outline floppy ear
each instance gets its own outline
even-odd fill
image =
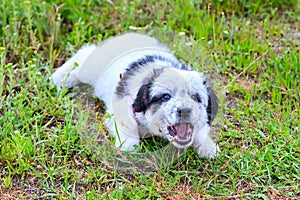
[[[132,106],[135,112],[145,112],[150,102],[150,89],[152,85],[153,84],[149,83],[141,86],[136,97]]]
[[[212,124],[212,123],[216,116],[218,111],[218,98],[213,90],[210,85],[211,84],[207,84],[206,81],[203,83],[207,85],[208,93],[209,97],[208,95],[208,105],[206,111],[207,109],[208,119],[208,124]]]

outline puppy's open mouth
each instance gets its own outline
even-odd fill
[[[168,127],[169,134],[174,138],[174,141],[181,145],[186,145],[190,142],[192,138],[193,128],[192,124],[188,123],[178,123],[176,124]]]

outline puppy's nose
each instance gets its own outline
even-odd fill
[[[179,108],[177,111],[177,116],[182,120],[189,120],[192,109],[190,108]]]

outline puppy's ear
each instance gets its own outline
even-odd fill
[[[152,85],[153,84],[149,83],[141,86],[139,90],[136,98],[132,106],[135,112],[145,112],[150,102],[150,89]]]
[[[207,109],[208,119],[208,124],[212,124],[212,123],[216,116],[218,111],[218,98],[215,93],[211,87],[211,85],[205,81],[204,80],[204,84],[207,86],[208,92],[208,105],[206,111]]]

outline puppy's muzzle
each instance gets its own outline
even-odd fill
[[[191,108],[179,108],[177,111],[177,115],[178,121],[183,122],[191,121],[190,120],[190,118],[192,110]]]

